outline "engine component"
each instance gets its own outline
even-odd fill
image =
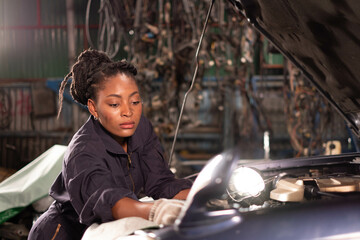
[[[321,192],[351,192],[360,191],[360,180],[359,178],[349,177],[340,177],[342,178],[330,177],[332,178],[320,179],[316,179],[317,184]]]
[[[283,179],[279,180],[277,184],[275,189],[270,192],[270,197],[271,199],[283,202],[299,202],[303,200],[304,196],[304,186],[303,181],[295,178],[285,178],[287,179]]]

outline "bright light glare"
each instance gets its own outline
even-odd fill
[[[206,186],[210,184],[211,181],[214,176],[218,166],[220,165],[220,162],[224,160],[222,155],[217,155],[208,162],[204,167],[197,177],[188,195],[188,198],[192,198],[196,193]],[[215,179],[215,181],[219,184],[223,180],[219,179]]]
[[[260,192],[264,190],[265,186],[265,185],[264,181],[261,176],[258,172],[251,168],[244,167],[240,167],[234,171],[231,180],[231,184],[234,188],[235,189],[231,189],[241,196],[255,196],[259,194]]]

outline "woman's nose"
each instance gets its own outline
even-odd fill
[[[123,104],[122,103],[121,116],[127,117],[130,117],[132,115],[132,111],[131,106],[127,103]]]

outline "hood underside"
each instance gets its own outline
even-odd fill
[[[229,0],[234,6],[236,11],[247,18],[252,25],[279,49],[289,60],[293,62],[338,111],[344,117],[355,134],[360,138],[360,20],[360,0],[345,0],[341,1],[335,0],[307,0],[303,1],[295,0]]]

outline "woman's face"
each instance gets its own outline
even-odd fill
[[[142,104],[138,87],[134,79],[124,74],[120,73],[112,77],[111,77],[104,81],[104,86],[98,90],[96,102],[90,99],[89,98],[88,104],[89,110],[93,116],[97,118],[104,128],[111,133],[116,140],[122,142],[124,137],[129,137],[133,135],[139,123],[142,112]]]

